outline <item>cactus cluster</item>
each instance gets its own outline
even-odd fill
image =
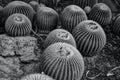
[[[97,57],[99,56],[94,56],[98,54],[103,49],[107,41],[105,31],[102,29],[108,29],[106,28],[111,27],[112,30],[115,34],[120,35],[120,15],[117,15],[113,21],[111,26],[103,27],[110,24],[112,20],[112,16],[114,16],[112,13],[111,9],[107,6],[107,4],[102,3],[98,3],[98,0],[76,0],[70,1],[70,4],[61,4],[62,2],[66,2],[67,1],[55,0],[41,0],[37,1],[24,0],[27,2],[19,1],[13,1],[7,4],[4,8],[0,6],[0,13],[1,23],[5,24],[3,26],[5,30],[5,35],[0,37],[0,44],[1,42],[0,51],[0,55],[5,58],[7,57],[14,58],[12,57],[18,58],[19,62],[20,63],[16,64],[20,66],[21,74],[15,77],[16,78],[20,77],[20,80],[81,80],[85,70],[86,74],[87,72],[85,69],[87,69],[85,64],[84,61],[84,57],[88,59],[88,56],[91,59],[90,57]],[[15,65],[15,71],[14,68],[10,70],[13,71],[17,75],[17,69],[19,73],[19,70]],[[57,6],[57,5],[60,1],[61,7]],[[4,67],[3,71],[4,70],[9,73],[11,71],[7,71]],[[65,8],[65,5],[69,5],[67,6]],[[11,38],[6,38],[9,37]],[[39,73],[42,72],[44,73]]]
[[[26,15],[32,22],[33,17],[35,13],[34,9],[27,3],[26,3],[22,1],[13,1],[9,3],[4,7],[3,13],[4,13],[5,20],[11,15],[15,13],[20,13]]]

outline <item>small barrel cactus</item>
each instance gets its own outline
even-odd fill
[[[35,13],[34,9],[28,4],[22,1],[13,1],[9,3],[7,3],[9,4],[5,6],[3,11],[5,19],[5,20],[11,15],[15,13],[21,13],[25,15],[32,21],[33,17]]]
[[[70,5],[66,7],[65,7],[61,15],[61,22],[62,28],[63,28],[69,31],[70,32],[72,32],[73,28],[77,26],[76,25],[80,23],[81,21],[86,20],[87,20],[87,16],[84,10],[78,6],[76,5]]]
[[[90,20],[87,20],[83,21],[77,25],[74,29],[72,33],[76,41],[77,47],[79,51],[80,51],[82,55],[87,57],[91,57],[97,54],[97,52],[98,52],[105,46],[106,42],[106,37],[105,33],[103,29],[97,22]]]
[[[37,11],[39,6],[40,6],[38,2],[36,1],[30,1],[29,3],[33,8],[36,12]]]
[[[86,6],[84,9],[84,12],[85,10],[86,14],[89,14],[90,10],[91,12],[91,7],[90,6]]]
[[[73,3],[79,6],[84,9],[87,5],[88,6],[93,7],[94,4],[98,3],[98,0],[73,0]]]
[[[91,20],[93,20],[97,22],[101,25],[104,26],[110,24],[112,16],[112,14],[111,10],[106,4],[102,3],[97,3],[99,4],[95,4],[91,10],[89,14],[89,17],[87,17]]]
[[[42,68],[44,73],[52,77],[57,80],[80,80],[83,74],[84,70],[84,63],[83,58],[80,53],[76,48],[69,44],[61,42],[57,42],[59,43],[55,43],[46,48],[43,53],[41,57],[42,65],[43,65]]]
[[[57,28],[58,21],[59,17],[58,13],[53,9],[48,7],[40,7],[36,14],[36,22],[38,29],[38,31],[40,31],[44,33],[44,32],[48,32],[52,30]]]
[[[16,37],[14,36],[25,36],[29,34],[30,34],[31,30],[32,30],[32,26],[31,22],[28,17],[25,16],[25,15],[18,13],[14,13],[16,14],[11,14],[13,15],[9,16],[5,23],[5,29],[8,35]]]
[[[111,26],[111,29],[113,32],[114,33],[119,36],[120,36],[120,15],[119,13],[116,17],[115,15],[115,20],[114,18],[113,22]]]
[[[70,44],[74,46],[75,47],[76,47],[76,43],[74,38],[73,38],[72,34],[67,31],[63,29],[56,29],[54,30],[48,34],[48,35],[44,43],[45,48],[52,44],[59,42],[65,42]]]
[[[48,76],[43,73],[39,74],[41,73],[36,73],[32,74],[29,74],[21,78],[21,80],[54,80],[54,79]]]

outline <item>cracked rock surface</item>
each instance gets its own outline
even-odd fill
[[[18,79],[22,76],[26,74],[32,73],[40,71],[39,67],[40,63],[39,62],[40,50],[38,50],[37,43],[37,39],[33,37],[28,36],[24,37],[10,37],[6,35],[0,35],[0,80],[14,80]]]

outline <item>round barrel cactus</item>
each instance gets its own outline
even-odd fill
[[[54,79],[48,76],[43,73],[42,74],[38,73],[33,73],[35,74],[29,74],[21,78],[21,80],[54,80]]]
[[[87,57],[91,57],[97,54],[97,52],[98,52],[105,46],[106,42],[106,37],[105,33],[103,29],[97,22],[90,20],[87,20],[83,21],[77,25],[74,29],[72,33],[76,41],[77,47],[79,51],[80,51],[82,55]]]
[[[91,10],[91,7],[90,6],[86,6],[84,9],[84,11],[87,13],[85,14],[89,14]]]
[[[36,23],[39,31],[44,32],[42,33],[47,32],[48,32],[52,30],[57,28],[58,21],[59,17],[58,13],[53,9],[48,7],[40,7],[36,14]]]
[[[87,20],[87,16],[84,10],[78,6],[76,5],[70,5],[66,7],[65,7],[61,15],[61,22],[62,28],[63,28],[69,31],[70,32],[72,32],[73,28],[77,26],[76,25],[80,23],[81,21],[86,20]]]
[[[111,26],[111,29],[113,32],[114,33],[119,36],[120,36],[120,15],[119,13],[116,17],[115,15],[115,20],[114,18],[113,22]]]
[[[73,3],[79,6],[84,9],[87,5],[88,6],[93,7],[94,4],[98,3],[98,0],[73,0]]]
[[[9,3],[4,7],[3,13],[4,13],[5,20],[11,15],[15,13],[21,13],[25,15],[32,21],[33,17],[35,13],[34,9],[28,4],[22,1],[13,1]]]
[[[48,35],[44,43],[45,48],[52,44],[59,42],[65,42],[70,44],[74,46],[75,47],[76,47],[76,43],[74,38],[73,38],[72,34],[67,31],[63,29],[56,29],[54,30],[48,34]]]
[[[87,17],[91,20],[93,20],[97,22],[101,25],[103,26],[107,25],[111,22],[112,14],[111,10],[106,4],[102,3],[97,3],[99,4],[95,4],[91,10],[89,14],[89,17]]]
[[[55,43],[47,47],[44,51],[41,57],[42,60],[41,60],[43,64],[42,69],[44,73],[52,77],[57,80],[80,80],[83,74],[84,70],[84,63],[83,58],[80,53],[76,48],[69,44],[61,42],[57,42],[59,43]]]
[[[38,2],[36,1],[30,1],[29,3],[33,8],[36,12],[37,11],[39,6],[40,6]]]
[[[25,16],[25,15],[18,13],[14,13],[16,14],[11,14],[13,15],[9,16],[5,23],[5,29],[8,35],[13,36],[25,36],[29,34],[30,34],[31,30],[32,30],[32,26],[31,22],[28,17]]]

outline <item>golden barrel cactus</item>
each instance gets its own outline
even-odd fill
[[[97,3],[98,3],[98,0],[73,0],[74,4],[78,5],[79,6],[84,9],[86,6],[94,7],[92,6]]]
[[[111,29],[113,32],[114,33],[119,36],[120,36],[120,15],[119,13],[116,17],[115,15],[115,20],[114,18],[113,22],[111,26]]]
[[[61,18],[61,22],[62,28],[68,30],[70,32],[72,32],[73,28],[77,26],[76,25],[80,23],[82,21],[87,20],[87,16],[84,10],[78,6],[76,5],[70,5],[66,7],[65,7],[63,11],[62,10]]]
[[[45,33],[43,32],[48,32],[52,31],[52,30],[57,28],[58,21],[59,17],[58,13],[53,9],[49,7],[40,7],[36,14],[36,22],[38,29],[38,31],[42,32]]]
[[[44,73],[52,77],[57,80],[80,80],[83,74],[84,70],[84,63],[83,58],[79,51],[76,48],[69,44],[61,42],[57,42],[59,43],[55,43],[51,45],[45,49],[41,56],[42,65],[42,69]]]
[[[112,17],[112,13],[110,8],[108,8],[110,7],[103,3],[97,3],[99,4],[95,4],[92,8],[89,14],[89,17],[87,17],[91,20],[93,20],[97,22],[101,25],[104,26],[110,24]]]
[[[83,56],[91,57],[92,56],[96,55],[97,53],[98,52],[105,46],[106,42],[106,35],[103,29],[97,22],[90,20],[85,20],[87,21],[83,21],[77,25],[74,29],[72,33],[76,41],[77,47],[79,51],[80,51]]]
[[[5,23],[5,31],[6,31],[8,35],[16,37],[14,36],[24,36],[29,35],[32,29],[32,25],[30,20],[29,19],[29,18],[24,15],[19,13],[14,13],[16,14],[11,14],[13,15],[9,16]]]
[[[20,80],[54,80],[54,79],[48,76],[43,73],[39,74],[41,73],[35,73],[33,74],[29,74],[21,78]]]
[[[20,13],[26,15],[32,22],[33,17],[35,13],[34,9],[28,4],[22,1],[13,1],[9,3],[4,7],[3,13],[4,13],[5,20],[11,15],[15,13]]]
[[[75,47],[76,47],[76,43],[74,38],[73,38],[72,34],[67,31],[63,29],[56,29],[52,31],[48,34],[48,35],[44,42],[44,44],[45,48],[52,44],[59,42],[65,42],[70,44],[74,46]]]

